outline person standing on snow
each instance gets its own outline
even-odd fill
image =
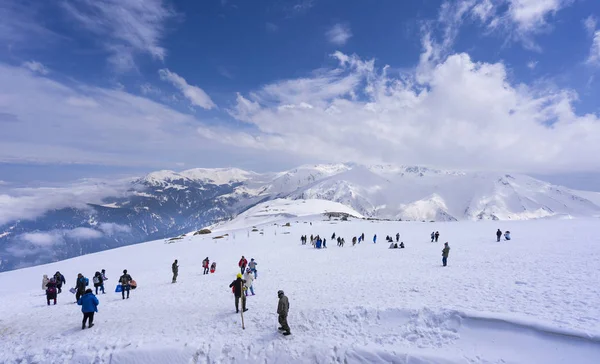
[[[43,275],[42,285],[42,289],[45,290],[47,289],[47,285],[49,281],[50,280],[46,274]]]
[[[66,284],[66,281],[63,275],[58,271],[57,271],[54,276],[55,279],[57,284],[58,293],[59,295],[62,291],[62,289],[61,289],[63,284]]]
[[[376,233],[373,237],[373,243],[376,243],[377,236]]]
[[[173,275],[172,279],[172,283],[176,283],[176,281],[178,274],[178,261],[179,260],[175,259],[172,265],[172,271]]]
[[[287,318],[289,310],[289,301],[282,290],[278,290],[278,295],[279,299],[277,311],[278,317],[278,321],[281,326],[277,329],[283,332],[283,335],[291,335],[289,324],[288,326]]]
[[[103,294],[105,293],[104,288],[103,278],[101,273],[100,272],[96,272],[93,278],[93,282],[95,289],[95,293],[97,296],[98,292],[98,288],[99,290],[99,287]]]
[[[333,240],[337,239],[336,238],[336,236],[335,232],[334,232],[331,238]]]
[[[326,238],[323,238],[323,248],[327,248],[326,243]]]
[[[438,242],[439,236],[440,235],[438,231],[436,231],[435,234],[435,242]]]
[[[398,232],[396,235],[396,242],[399,242],[400,235]]]
[[[496,233],[497,238],[497,242],[500,242],[500,240],[502,236],[502,232],[499,228]]]
[[[446,242],[442,251],[442,262],[444,267],[447,266],[447,259],[449,254],[450,248],[448,245],[448,242]]]
[[[76,301],[78,301],[80,297],[84,294],[89,283],[89,280],[86,278],[80,273],[79,272],[76,282]]]
[[[82,306],[83,319],[82,324],[82,330],[85,329],[86,321],[90,320],[89,321],[88,329],[94,326],[93,321],[95,312],[98,312],[97,307],[99,305],[99,301],[93,293],[91,289],[87,289],[84,294],[77,302],[78,305]]]
[[[103,280],[104,281],[108,280],[107,279],[105,269],[102,269],[101,272]]]
[[[202,264],[204,270],[203,275],[205,275],[209,273],[209,259],[210,258],[206,257]]]
[[[253,259],[255,258],[251,258],[251,260],[248,266],[253,274],[254,274],[254,279],[257,279],[257,271],[256,266],[258,263]]]
[[[123,274],[120,278],[119,281],[122,287],[122,292],[121,290],[122,295],[122,299],[125,299],[125,291],[127,291],[127,299],[129,298],[131,286],[132,277],[128,274],[126,268],[124,271],[123,269]]]
[[[248,264],[248,262],[244,256],[242,256],[238,264],[239,268],[240,267],[241,273],[242,275],[245,271],[246,267]]]
[[[242,278],[242,274],[237,273],[236,280],[234,280],[228,287],[233,288],[233,292],[235,297],[235,301],[236,313],[239,313],[239,302],[241,298],[242,304],[242,308],[243,312],[249,311],[246,307],[246,298],[243,292],[244,285],[245,281]]]
[[[248,290],[250,291],[252,296],[255,295],[253,288],[253,284],[254,278],[250,268],[247,268],[243,278],[244,278],[245,282],[245,285],[247,289],[245,293],[246,296],[248,296]]]
[[[435,232],[432,232],[431,235],[431,242],[434,242],[435,238]]]
[[[56,281],[53,276],[48,282],[46,286],[46,291],[47,305],[50,305],[50,300],[54,300],[54,305],[56,305],[57,301],[57,286]]]

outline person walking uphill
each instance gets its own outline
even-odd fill
[[[50,301],[52,300],[54,301],[54,305],[56,305],[57,301],[57,286],[56,281],[53,276],[48,282],[46,286],[46,291],[47,305],[50,305]]]
[[[251,260],[249,264],[248,265],[248,269],[249,267],[251,271],[254,275],[255,280],[257,277],[257,271],[256,267],[258,263],[256,262],[254,258],[251,258]]]
[[[436,231],[435,234],[435,242],[438,242],[439,236],[440,236],[439,231]]]
[[[105,294],[104,285],[104,280],[103,276],[100,272],[96,272],[93,278],[93,283],[95,288],[95,292],[96,296],[98,293],[98,289],[100,289],[101,290],[103,294]]]
[[[42,285],[42,289],[45,291],[47,289],[47,285],[50,279],[49,279],[47,275],[43,275]]]
[[[127,291],[127,300],[129,297],[131,286],[132,277],[128,274],[126,269],[125,269],[122,276],[120,277],[119,281],[122,287],[122,292],[121,290],[122,295],[122,299],[125,299],[125,291]]]
[[[62,291],[62,285],[67,283],[63,275],[58,271],[57,271],[54,276],[55,279],[57,284],[58,293],[60,294]]]
[[[242,308],[243,312],[249,311],[246,307],[246,298],[244,292],[244,284],[245,282],[242,278],[242,274],[238,273],[235,280],[228,287],[233,288],[233,292],[235,297],[235,301],[236,313],[239,313],[239,302],[241,298],[242,304]]]
[[[76,282],[76,301],[78,301],[80,297],[84,294],[89,283],[89,280],[86,278],[80,273],[79,272]]]
[[[496,233],[497,238],[497,242],[500,242],[500,240],[502,236],[502,232],[499,228]]]
[[[94,326],[93,321],[95,312],[98,312],[97,307],[99,305],[99,301],[93,293],[91,289],[87,289],[84,294],[77,302],[78,305],[82,306],[83,319],[82,324],[82,330],[85,329],[86,321],[90,320],[89,321],[88,329]]]
[[[206,257],[203,261],[202,265],[204,270],[203,273],[203,275],[205,275],[209,273],[209,268],[210,262],[208,257]]]
[[[287,318],[289,310],[289,301],[287,297],[282,290],[278,290],[278,295],[279,299],[277,311],[278,315],[278,321],[281,326],[277,330],[283,331],[283,335],[291,335],[289,324],[288,326]]]
[[[450,248],[448,245],[448,242],[446,242],[442,251],[442,262],[444,267],[447,266],[447,259],[449,254]]]
[[[178,274],[178,261],[177,259],[173,262],[172,267],[172,271],[173,275],[172,279],[172,283],[176,283],[176,281]]]
[[[248,263],[247,259],[243,256],[242,256],[238,264],[238,265],[241,270],[241,274],[244,274],[246,267],[248,264]]]

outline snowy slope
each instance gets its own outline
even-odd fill
[[[363,216],[349,207],[339,203],[325,200],[298,200],[276,199],[259,204],[245,211],[232,220],[218,224],[212,227],[218,231],[247,228],[258,225],[288,219],[292,219],[300,217],[307,217],[312,216],[316,218],[322,218],[324,213],[344,213],[359,218],[363,218]]]
[[[0,363],[8,363],[276,363],[563,363],[594,364],[600,362],[600,298],[598,259],[597,219],[434,223],[366,221],[323,221],[314,217],[283,219],[275,226],[267,213],[265,225],[256,225],[263,233],[223,226],[218,234],[185,237],[171,242],[161,240],[88,255],[60,262],[0,274]],[[69,293],[60,294],[58,306],[47,306],[40,286],[42,275],[62,271],[71,287],[79,271],[89,277],[101,268],[108,270],[107,295],[99,295],[100,304],[93,329],[80,330],[81,313]],[[240,316],[234,313],[233,298],[228,286],[238,271],[237,262],[241,255],[258,260],[256,295],[248,298],[248,312],[244,315],[246,330],[241,329]],[[381,242],[339,248],[332,244],[323,251],[300,245],[300,235],[319,234],[327,238],[334,232],[347,240],[364,232],[368,243],[376,232]],[[283,337],[277,332],[276,291],[283,288],[290,300],[291,337]],[[139,285],[127,301],[112,292],[119,273],[126,267]],[[451,249],[448,268],[440,267],[441,244],[427,242],[430,231],[439,229],[442,241],[450,241]],[[382,237],[400,232],[407,249],[389,250]],[[216,274],[202,276],[201,260],[207,256],[218,263]],[[496,243],[494,233],[497,228],[512,231],[513,241]],[[172,259],[179,259],[179,283],[170,284]],[[291,227],[280,226],[290,221]]]

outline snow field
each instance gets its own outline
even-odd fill
[[[190,236],[169,244],[162,240],[121,248],[50,264],[0,274],[0,363],[347,363],[600,363],[600,282],[597,219],[506,222],[412,223],[356,220],[348,222],[324,221],[318,216],[281,220],[279,226],[270,223],[258,227],[264,234],[247,229],[229,230],[227,226],[208,236]],[[107,272],[107,295],[99,295],[100,304],[93,329],[80,330],[81,308],[73,303],[75,298],[64,289],[57,306],[48,307],[41,286],[42,275],[62,271],[71,287],[79,271],[90,278],[103,267]],[[246,330],[241,329],[240,315],[235,315],[233,297],[228,286],[238,272],[237,263],[242,254],[259,262],[255,291],[257,295],[247,299],[249,311],[245,315]],[[277,289],[283,289],[289,298],[292,336],[283,338],[277,331]],[[125,302],[113,290],[119,275],[125,267],[140,286]],[[326,237],[328,248],[319,250],[299,243],[302,234]],[[384,236],[399,233],[407,249],[389,250]],[[201,260],[207,256],[218,264],[216,274],[202,276]],[[511,230],[513,241],[495,243],[495,229]],[[451,245],[448,267],[441,267],[441,248],[446,240]],[[180,264],[178,283],[171,284],[171,264],[177,258]],[[347,240],[344,248],[338,248],[331,238],[333,232]],[[352,248],[351,239],[364,231],[366,241]],[[430,243],[429,233],[440,230],[440,243]],[[230,235],[222,239],[211,239],[226,232]],[[378,244],[372,244],[373,233],[378,235]],[[280,226],[289,221],[292,227]]]

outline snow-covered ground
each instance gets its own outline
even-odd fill
[[[257,227],[258,232],[221,226],[218,233],[202,236],[189,236],[171,243],[161,240],[80,257],[69,260],[0,274],[0,363],[426,363],[600,363],[600,253],[597,235],[598,219],[430,223],[353,220],[348,222],[326,221],[319,215],[284,219]],[[71,288],[79,271],[89,277],[102,268],[106,268],[108,294],[99,296],[100,304],[93,329],[81,330],[81,308],[73,303],[75,298],[64,289],[57,306],[47,307],[41,285],[42,275],[61,270]],[[228,286],[238,272],[237,263],[242,254],[259,262],[254,297],[249,297],[245,331],[241,329],[240,316],[234,313],[233,296]],[[289,295],[291,336],[283,337],[277,330],[277,292],[281,288]],[[118,276],[125,267],[140,286],[124,301],[113,291]],[[300,234],[326,236],[328,248],[319,250],[300,245]],[[399,232],[407,249],[389,250],[384,236]],[[207,256],[218,264],[216,274],[202,276],[201,261]],[[444,241],[450,242],[449,267],[441,268],[441,248]],[[511,230],[513,241],[495,242],[495,229]],[[179,258],[179,282],[171,285],[171,263]],[[333,232],[346,238],[346,247],[338,248],[330,238]],[[351,238],[364,232],[368,240],[352,248]],[[428,242],[432,229],[441,231],[440,244]],[[377,244],[371,243],[374,232],[379,236]],[[212,238],[228,233],[222,240]]]

